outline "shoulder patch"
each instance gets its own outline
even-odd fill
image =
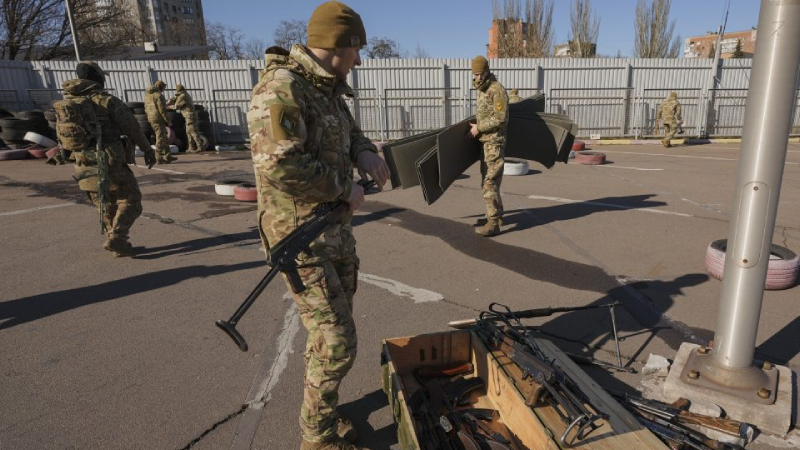
[[[500,112],[504,110],[505,109],[505,105],[503,101],[498,99],[499,100],[495,100],[494,105],[496,111]]]
[[[298,127],[300,120],[300,110],[297,106],[282,104],[273,104],[269,106],[269,111],[274,141],[283,140],[287,140],[298,135]]]

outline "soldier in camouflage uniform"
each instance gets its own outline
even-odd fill
[[[509,104],[514,103],[521,101],[521,99],[518,93],[518,89],[514,88],[516,89],[511,89],[509,96]]]
[[[126,164],[125,148],[120,136],[124,134],[144,151],[146,164],[151,167],[156,161],[156,156],[130,109],[119,99],[103,90],[105,75],[99,66],[93,62],[82,62],[77,67],[78,79],[69,80],[63,83],[65,97],[88,97],[95,106],[95,115],[101,126],[103,143],[108,159],[108,175],[110,187],[110,199],[102,218],[107,231],[107,238],[102,247],[118,256],[129,256],[133,254],[132,246],[129,241],[129,230],[142,211],[141,195],[135,176]],[[75,177],[81,190],[85,191],[94,204],[100,209],[97,162],[90,152],[74,152],[75,164]]]
[[[176,84],[176,96],[168,102],[173,105],[176,111],[179,111],[185,120],[185,128],[187,139],[188,153],[198,153],[203,150],[200,138],[196,130],[197,116],[192,97],[186,91],[182,84]]]
[[[677,99],[677,92],[671,92],[668,97],[660,106],[657,111],[656,124],[656,130],[658,130],[660,121],[663,121],[665,136],[661,142],[664,147],[672,147],[671,140],[675,135],[678,128],[679,122],[682,122],[681,111],[681,106]]]
[[[482,188],[487,211],[485,224],[477,227],[474,231],[483,236],[493,236],[499,234],[502,223],[503,207],[500,192],[504,166],[504,152],[508,119],[508,97],[504,88],[489,71],[488,61],[482,56],[477,56],[472,60],[473,85],[478,90],[476,123],[471,125],[470,135],[474,138],[478,138],[483,144],[483,154],[481,162]],[[477,225],[481,225],[484,221],[480,220]]]
[[[358,210],[364,200],[363,188],[353,180],[354,165],[382,186],[389,177],[388,165],[377,155],[377,149],[363,134],[351,115],[342,96],[353,94],[345,79],[349,71],[360,63],[359,49],[367,42],[364,26],[359,15],[342,3],[329,1],[316,8],[309,21],[307,46],[294,45],[288,57],[277,52],[266,54],[266,67],[254,89],[248,116],[253,161],[258,189],[258,222],[262,241],[268,250],[313,215],[313,208],[322,203],[346,201],[350,210],[311,244],[309,253],[298,256],[299,271],[307,290],[293,297],[308,335],[304,358],[306,365],[303,402],[300,410],[301,450],[360,450],[354,444],[355,430],[349,422],[339,417],[336,410],[340,383],[352,366],[356,355],[356,329],[353,314],[353,297],[356,291],[359,266],[351,224],[352,211]]]
[[[173,157],[170,152],[169,144],[167,140],[167,135],[166,128],[169,124],[167,113],[166,102],[163,95],[163,92],[166,86],[163,81],[157,80],[147,91],[144,99],[146,116],[155,134],[156,146],[156,150],[158,157],[157,164],[168,164],[177,158]]]

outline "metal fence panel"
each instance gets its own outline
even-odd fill
[[[350,109],[351,113],[363,132],[369,137],[373,139],[385,139],[385,134],[383,128],[382,114],[380,101],[377,89],[353,89],[354,97],[345,97],[345,101]]]
[[[13,90],[0,90],[0,108],[5,109],[11,111],[16,111],[24,108],[23,103],[21,103],[18,95],[17,91]]]
[[[632,88],[602,88],[598,89],[552,89],[547,100],[548,112],[566,115],[579,125],[579,137],[588,137],[593,134],[598,134],[605,137],[614,136],[628,136],[633,134],[634,130],[633,112],[634,96]]]
[[[708,111],[706,119],[707,127],[707,132],[709,136],[741,136],[743,130],[746,104],[748,89],[708,89]]]
[[[247,121],[247,114],[250,105],[251,89],[220,89],[212,91],[212,121],[214,128],[215,141],[222,144],[229,143],[239,143],[249,140],[249,135]]]
[[[396,139],[444,127],[453,123],[453,105],[459,105],[462,100],[458,100],[458,88],[423,88],[421,89],[386,89],[384,99],[385,119],[386,123],[385,128],[388,139]]]

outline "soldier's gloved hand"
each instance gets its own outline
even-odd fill
[[[145,162],[148,167],[148,169],[151,169],[156,163],[156,156],[154,151],[150,150],[151,151],[145,152],[144,156]]]

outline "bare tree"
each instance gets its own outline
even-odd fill
[[[293,44],[305,44],[307,40],[307,22],[300,20],[282,20],[279,24],[273,34],[273,38],[275,45],[279,46],[286,49],[291,49]]]
[[[504,0],[501,6],[500,0],[493,0],[493,22],[498,27],[497,46],[498,57],[545,57],[551,54],[553,39],[552,19],[553,15],[553,0],[526,0],[524,8],[519,0]]]
[[[413,53],[412,53],[410,57],[412,58],[423,59],[431,58],[430,54],[418,43]]]
[[[73,56],[71,29],[67,17],[64,0],[3,0],[0,10],[0,59],[39,59],[43,60]],[[99,2],[95,0],[70,0],[73,9],[75,24],[84,58],[98,58],[119,52],[120,47],[132,44],[135,40],[135,34],[142,31],[126,17],[127,9],[116,2]]]
[[[596,45],[598,40],[600,21],[598,17],[592,13],[591,0],[574,0],[574,7],[570,10],[571,32],[570,48],[573,56],[581,58],[595,56],[596,52]]]
[[[642,58],[677,58],[680,50],[680,36],[674,36],[675,20],[669,21],[671,5],[671,0],[637,0],[635,27],[636,30],[635,56]]]
[[[378,59],[399,58],[401,54],[399,47],[396,41],[390,39],[385,37],[371,37],[368,43],[364,50],[366,58],[371,59]]]
[[[245,59],[263,59],[267,46],[263,40],[258,38],[251,38],[246,41],[243,46],[243,55]]]
[[[240,30],[218,22],[208,22],[206,25],[206,34],[207,44],[213,48],[209,55],[210,59],[225,60],[244,59],[244,51],[243,34]]]

